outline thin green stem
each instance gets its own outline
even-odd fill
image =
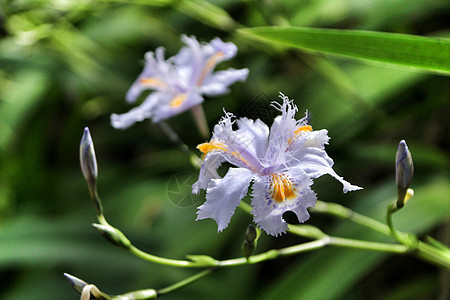
[[[396,212],[398,209],[395,202],[392,202],[388,207],[387,213],[386,216],[387,223],[390,230],[390,234],[399,242],[405,244],[405,239],[398,233],[393,224],[392,216],[394,212]]]
[[[358,249],[376,251],[385,252],[397,253],[399,254],[406,253],[411,249],[405,245],[391,244],[374,242],[362,241],[344,238],[334,237],[330,237],[330,245],[341,247]]]
[[[157,293],[158,297],[172,292],[185,287],[186,286],[193,283],[198,280],[212,273],[213,269],[210,268],[200,272],[183,280],[179,282],[162,289],[158,290]]]
[[[218,261],[218,267],[231,267],[249,264],[254,264],[269,260],[275,259],[280,256],[285,256],[297,254],[303,252],[311,251],[316,249],[324,247],[327,243],[322,239],[285,248],[279,249],[273,249],[263,253],[251,256],[247,259],[244,257],[226,260]]]
[[[205,267],[205,265],[203,265],[193,262],[185,260],[178,260],[165,258],[156,256],[145,252],[139,249],[132,245],[131,245],[129,249],[130,252],[140,258],[147,261],[156,263],[164,265],[179,267]]]
[[[332,215],[341,218],[346,219],[353,222],[371,229],[385,235],[390,235],[390,231],[389,227],[382,223],[369,217],[359,214],[350,209],[339,204],[334,203],[330,203],[319,201],[317,201],[315,207],[310,209],[312,212],[323,213]]]
[[[250,205],[243,201],[241,201],[239,205],[239,209],[240,208],[244,211],[249,214],[251,214],[252,207]]]
[[[450,269],[450,255],[447,253],[436,248],[430,245],[420,241],[418,241],[418,242],[415,255],[420,258],[429,262],[447,269],[448,272]]]

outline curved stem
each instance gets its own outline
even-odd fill
[[[317,201],[315,207],[311,208],[311,212],[324,213],[329,214],[341,218],[346,219],[353,222],[376,231],[385,235],[390,235],[390,231],[389,227],[382,223],[369,217],[357,213],[350,209],[339,204],[333,203],[329,203],[321,201]]]
[[[157,291],[157,295],[158,297],[172,292],[182,288],[200,279],[205,276],[210,275],[208,274],[212,273],[213,269],[210,268],[200,272],[177,283],[174,284],[162,289],[158,290]]]
[[[165,265],[179,267],[205,267],[205,265],[200,265],[194,262],[185,260],[178,260],[165,258],[156,256],[145,252],[139,249],[132,245],[129,249],[130,252],[140,258],[147,261]]]

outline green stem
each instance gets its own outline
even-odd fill
[[[129,249],[130,252],[136,256],[144,260],[164,265],[179,267],[205,267],[205,265],[203,265],[193,262],[185,260],[179,260],[169,259],[152,255],[141,250],[132,245],[131,245]]]
[[[346,219],[353,222],[371,229],[385,235],[390,235],[390,231],[389,227],[384,224],[369,217],[359,214],[348,208],[338,204],[334,203],[330,203],[319,201],[317,201],[315,207],[310,209],[312,212],[323,213],[329,214],[341,218]]]
[[[387,236],[392,236],[402,245],[394,244],[378,243],[341,238],[328,236],[319,229],[313,226],[307,225],[290,225],[288,231],[293,234],[318,240],[327,237],[331,240],[330,245],[341,247],[396,253],[405,253],[409,252],[420,259],[450,270],[450,255],[426,243],[417,240],[415,235],[396,231],[393,225],[392,214],[397,210],[394,208],[388,208],[387,221],[388,225],[382,223],[369,217],[357,213],[341,205],[334,203],[326,203],[321,201],[317,201],[316,206],[310,210],[313,212],[324,213],[348,220]],[[239,207],[248,213],[252,210],[251,206],[246,203],[242,202]]]
[[[387,223],[390,230],[390,234],[399,242],[404,244],[405,243],[405,239],[398,233],[394,227],[392,217],[393,213],[397,211],[398,210],[395,201],[388,206],[388,210],[386,216]]]
[[[376,251],[384,252],[399,253],[399,254],[406,253],[410,250],[407,246],[403,245],[372,242],[355,240],[351,239],[335,237],[330,237],[330,245],[341,247],[357,249]]]
[[[416,252],[415,255],[420,258],[429,262],[447,269],[448,272],[450,269],[450,255],[430,245],[423,242],[419,241],[416,248]]]
[[[177,283],[174,284],[162,289],[158,290],[157,293],[158,297],[172,292],[182,288],[200,279],[205,276],[209,275],[214,270],[210,268],[200,272]]]

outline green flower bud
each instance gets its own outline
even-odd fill
[[[258,233],[256,229],[253,225],[250,224],[247,229],[246,234],[246,238],[242,246],[243,255],[248,259],[254,252],[256,248],[257,242]]]
[[[96,229],[109,241],[113,244],[123,248],[125,249],[129,249],[131,245],[131,243],[125,235],[119,230],[109,225],[105,225],[99,224],[94,223],[93,225],[95,229]]]
[[[403,139],[399,144],[397,153],[396,158],[396,182],[398,193],[397,204],[397,208],[403,207],[406,202],[410,197],[406,197],[407,195],[408,188],[412,180],[414,172],[413,160],[411,154],[405,141]]]

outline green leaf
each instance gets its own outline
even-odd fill
[[[322,53],[337,55],[368,62],[387,64],[392,66],[425,72],[450,75],[450,39],[426,37],[402,34],[369,31],[292,27],[256,27],[254,28],[240,29],[239,32],[250,38],[261,40],[270,43],[278,43],[290,47]]]
[[[187,1],[183,0],[175,3],[175,8],[181,12],[211,27],[226,31],[231,31],[237,27],[237,23],[232,19],[226,11],[219,7],[206,1],[201,0],[197,1]]]

